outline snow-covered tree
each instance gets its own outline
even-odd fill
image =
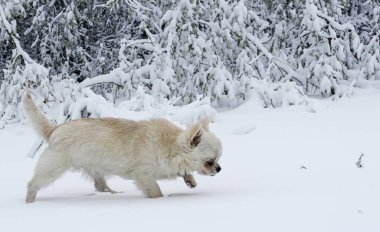
[[[380,61],[379,24],[380,12],[379,1],[351,0],[261,0],[257,1],[237,0],[171,0],[167,1],[153,0],[93,0],[89,1],[75,0],[36,1],[26,0],[0,0],[0,116],[3,122],[18,121],[21,117],[19,103],[23,84],[27,83],[33,90],[39,103],[46,102],[53,113],[51,117],[58,121],[81,117],[95,117],[104,115],[100,107],[94,107],[91,99],[107,108],[109,102],[136,110],[142,110],[162,104],[187,104],[203,98],[215,107],[233,107],[252,97],[260,98],[265,108],[303,103],[309,94],[336,98],[344,95],[353,86],[366,86],[380,79]]]
[[[30,57],[28,53],[24,51],[19,40],[20,36],[17,32],[16,21],[16,17],[22,17],[26,14],[20,2],[16,1],[5,2],[1,1],[0,4],[0,27],[1,41],[5,44],[12,44],[11,54],[3,69],[3,75],[0,81],[0,127],[3,127],[4,123],[7,122],[17,121],[20,111],[19,102],[21,98],[22,86],[27,83],[32,86],[38,89],[41,94],[41,98],[44,99],[48,96],[50,85],[48,78],[48,69],[37,63]]]

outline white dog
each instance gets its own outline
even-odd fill
[[[214,175],[222,169],[218,163],[222,151],[221,142],[208,130],[209,119],[203,119],[184,130],[164,119],[155,119],[144,121],[135,121],[113,118],[91,119],[83,119],[72,121],[56,126],[52,125],[45,115],[35,105],[28,90],[25,90],[22,100],[24,112],[29,119],[33,127],[48,144],[47,148],[42,154],[36,166],[34,176],[28,184],[26,203],[34,202],[38,191],[54,181],[69,169],[80,170],[93,179],[95,187],[98,191],[115,193],[106,185],[105,176],[116,175],[126,179],[133,179],[138,187],[147,197],[154,198],[163,196],[156,181],[160,179],[174,178],[181,176],[190,188],[196,187],[196,183],[191,173],[195,171],[203,175]]]

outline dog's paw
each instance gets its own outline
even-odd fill
[[[189,188],[194,188],[198,185],[197,184],[192,175],[186,175],[184,178],[184,180],[186,184]]]
[[[185,181],[186,185],[190,188],[195,188],[197,185],[198,184],[194,181]]]
[[[35,197],[28,196],[25,201],[26,204],[30,204],[34,202],[35,202]]]
[[[105,192],[109,192],[109,193],[113,194],[122,193],[117,191],[116,191],[108,187],[107,187]]]
[[[155,194],[150,194],[146,196],[149,198],[158,198],[163,197],[163,194],[162,193],[159,193]]]

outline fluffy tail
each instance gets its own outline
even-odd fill
[[[34,102],[28,89],[25,89],[24,93],[22,97],[22,103],[24,112],[29,120],[30,120],[32,126],[42,138],[47,142],[51,134],[55,127],[48,119],[43,113],[43,112],[38,109]]]

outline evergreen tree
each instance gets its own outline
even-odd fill
[[[140,0],[93,0],[89,1],[75,0],[64,1],[0,0],[0,116],[2,124],[22,119],[19,103],[23,84],[27,83],[36,95],[39,104],[48,103],[54,120],[61,121],[81,117],[95,117],[103,115],[99,107],[95,107],[93,101],[101,104],[108,110],[111,106],[105,99],[115,104],[120,104],[135,110],[142,110],[164,104],[187,104],[202,98],[208,99],[214,107],[233,107],[252,97],[261,99],[264,107],[274,107],[303,103],[309,94],[337,98],[345,95],[352,86],[368,86],[380,79],[380,57],[379,28],[380,10],[379,1],[351,0],[331,0],[327,1],[305,0],[270,0],[252,1],[236,0],[232,1],[220,0]]]

